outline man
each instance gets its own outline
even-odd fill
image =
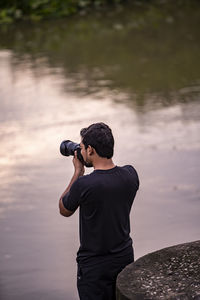
[[[88,175],[84,176],[84,166],[78,158],[76,151],[73,159],[74,169],[74,174],[67,188],[60,198],[59,205],[61,215],[68,217],[72,215],[79,206],[80,210],[80,247],[77,256],[78,269],[77,278],[77,284],[80,300],[115,300],[115,288],[117,275],[125,266],[134,260],[132,241],[130,234],[130,226],[129,215],[134,198],[139,187],[139,179],[136,171],[132,166],[128,165],[121,167],[114,165],[112,160],[114,144],[114,140],[111,129],[105,123],[95,123],[81,130],[81,152],[85,166],[93,166],[94,171]]]

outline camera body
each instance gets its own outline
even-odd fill
[[[81,151],[80,144],[72,142],[71,140],[66,140],[62,142],[60,146],[60,153],[65,156],[70,156],[70,155],[74,156],[75,151],[77,151],[77,158],[85,165],[84,159],[83,158],[81,154]]]

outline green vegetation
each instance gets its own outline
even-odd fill
[[[10,23],[17,20],[37,20],[49,18],[53,18],[64,17],[72,15],[80,11],[84,12],[91,8],[96,8],[111,4],[117,4],[125,0],[1,0],[0,5],[0,23]]]
[[[0,26],[0,48],[10,55],[13,74],[27,65],[32,68],[33,72],[37,78],[42,78],[44,70],[53,74],[61,74],[63,81],[63,89],[71,93],[80,94],[80,97],[90,95],[94,97],[101,97],[105,92],[118,101],[123,97],[143,106],[145,102],[153,101],[157,102],[162,98],[165,105],[174,101],[184,101],[199,100],[200,87],[200,3],[194,0],[176,2],[168,1],[160,3],[153,1],[145,1],[140,5],[135,1],[119,6],[115,9],[106,9],[101,13],[100,11],[89,13],[83,17],[79,17],[45,20],[41,22],[20,22]]]

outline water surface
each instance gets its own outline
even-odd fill
[[[114,161],[117,165],[133,164],[139,173],[141,185],[131,213],[131,224],[136,258],[150,252],[167,246],[199,239],[200,233],[199,213],[200,209],[200,190],[199,186],[200,166],[200,73],[199,4],[192,0],[190,5],[183,5],[175,9],[170,6],[154,6],[150,5],[129,7],[102,15],[88,16],[59,21],[46,21],[39,24],[25,24],[11,25],[0,29],[0,136],[1,140],[0,155],[0,224],[1,232],[0,265],[0,299],[6,300],[17,299],[68,299],[73,300],[77,299],[76,284],[76,267],[75,258],[79,243],[78,238],[78,211],[70,218],[62,218],[58,212],[58,199],[68,183],[73,172],[71,160],[60,155],[59,150],[60,142],[65,139],[71,139],[78,142],[80,129],[94,122],[103,121],[111,126],[116,141]]]

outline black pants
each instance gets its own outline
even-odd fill
[[[125,266],[133,262],[134,258],[133,257],[133,253],[119,258],[112,258],[103,260],[102,258],[98,262],[88,266],[78,264],[77,281],[77,286],[79,294],[80,300],[115,300],[116,298],[115,293],[117,276],[122,270]]]

